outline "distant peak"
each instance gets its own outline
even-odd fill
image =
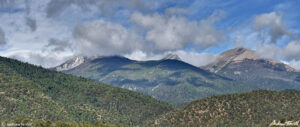
[[[181,59],[178,55],[174,54],[169,54],[162,59],[163,60],[177,60],[181,61]]]
[[[219,56],[224,60],[239,61],[246,59],[254,59],[252,60],[260,59],[259,55],[253,50],[244,48],[234,48],[236,49],[232,49],[224,52]]]
[[[55,70],[60,71],[64,71],[69,70],[78,66],[85,62],[87,59],[87,57],[83,56],[76,56],[68,60],[62,64],[56,67],[55,66]]]
[[[296,70],[294,69],[286,64],[285,64],[278,60],[274,59],[266,59],[261,57],[253,50],[245,48],[239,47],[240,48],[236,48],[228,50],[220,54],[218,58],[215,62],[208,66],[207,65],[208,70],[212,71],[216,73],[228,64],[232,63],[236,63],[241,62],[247,59],[250,60],[264,60],[267,62],[272,63],[270,64],[275,65],[279,64],[284,65],[286,71],[293,72]],[[212,66],[217,66],[215,67]]]

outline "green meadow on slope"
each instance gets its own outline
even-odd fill
[[[283,118],[299,118],[300,112],[300,91],[288,91],[278,92],[262,90],[245,93],[225,95],[210,97],[192,102],[188,105],[166,114],[160,117],[153,121],[149,122],[145,126],[170,127],[179,126],[177,127],[186,126],[191,126],[228,127],[260,127],[267,126],[274,120],[279,120]]]
[[[123,89],[100,83],[95,82],[91,80],[48,70],[12,59],[0,57],[0,120],[12,120],[16,118],[24,118],[48,120],[57,121],[57,120],[70,121],[78,121],[95,122],[125,125],[136,125],[142,122],[142,121],[152,119],[173,109],[169,104],[158,101],[148,96],[138,93]]]

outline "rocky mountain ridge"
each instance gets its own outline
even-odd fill
[[[278,60],[274,59],[269,59],[260,57],[254,50],[243,48],[236,48],[224,52],[220,54],[216,61],[209,65],[205,67],[207,69],[212,72],[217,73],[227,65],[230,63],[236,63],[241,62],[245,60],[263,60],[270,63],[275,66],[279,64],[284,66],[285,70],[289,72],[296,72],[296,70],[288,65]]]

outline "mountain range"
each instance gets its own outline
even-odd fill
[[[41,125],[49,125],[48,119],[56,124],[54,126],[63,125],[77,126],[76,123],[83,123],[90,122],[96,124],[89,124],[96,126],[106,124],[112,124],[126,126],[210,126],[214,127],[221,126],[267,126],[274,120],[280,120],[283,118],[289,118],[298,119],[300,112],[300,92],[292,90],[276,91],[261,90],[244,93],[239,93],[205,97],[191,102],[179,108],[175,109],[170,105],[166,103],[136,92],[116,87],[99,82],[95,82],[89,79],[65,74],[29,64],[8,58],[0,57],[0,121],[9,120],[20,121],[27,121],[35,120],[34,127],[38,121]],[[207,76],[215,82],[220,81],[233,83],[237,81],[206,71],[177,60],[168,60],[153,61],[149,66],[155,63],[165,68],[177,70],[188,66],[193,70],[199,69],[197,73]],[[87,58],[83,57],[85,62],[72,68],[74,69],[94,60],[96,63],[102,60],[106,61],[113,60],[112,63],[118,63],[114,67],[120,64],[115,60],[126,60],[131,64],[132,60],[122,57],[116,57]],[[142,65],[150,62],[132,61]],[[239,87],[237,83],[232,89]],[[228,84],[218,84],[221,85],[228,86]],[[216,87],[210,86],[211,90]],[[29,118],[27,119],[18,119],[20,118]],[[110,66],[115,65],[110,63]],[[181,66],[178,66],[179,62]]]
[[[220,54],[216,61],[204,67],[197,67],[184,62],[175,54],[170,54],[160,60],[140,61],[131,60],[127,58],[120,56],[85,57],[79,56],[69,60],[59,66],[51,69],[78,76],[89,78],[95,81],[99,81],[123,88],[143,93],[176,106],[181,106],[187,104],[191,101],[211,96],[224,94],[244,92],[261,89],[272,90],[300,90],[300,73],[291,67],[283,63],[278,60],[261,58],[255,51],[243,48],[236,48]]]
[[[176,106],[181,106],[198,99],[205,97],[229,93],[245,92],[254,89],[247,85],[239,82],[233,81],[232,79],[224,77],[194,66],[179,60],[177,56],[169,56],[161,60],[143,61],[139,61],[131,60],[127,58],[119,56],[96,57],[90,58],[78,56],[53,69],[61,71],[67,74],[71,74],[84,77],[89,78],[95,81],[99,81],[123,88],[149,95],[157,99],[167,102]]]

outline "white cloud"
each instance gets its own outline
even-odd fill
[[[210,53],[199,53],[192,51],[185,51],[182,50],[174,52],[176,54],[184,61],[188,63],[198,67],[207,65],[215,61],[217,56],[217,55]]]
[[[300,41],[298,40],[294,40],[296,41],[292,41],[286,45],[283,49],[283,57],[288,60],[293,60],[291,59],[300,60]]]
[[[150,2],[146,0],[99,0],[52,0],[47,4],[46,13],[47,13],[47,17],[54,17],[58,16],[64,11],[68,8],[72,6],[76,6],[80,8],[83,11],[89,11],[92,6],[97,7],[98,9],[102,14],[110,16],[114,14],[119,11],[119,9],[125,8],[131,10],[129,9],[143,10],[147,10],[154,6],[153,3]]]
[[[38,49],[42,49],[47,42],[51,38],[59,38],[70,39],[72,36],[72,28],[63,22],[57,21],[50,19],[46,18],[44,10],[44,6],[48,3],[43,3],[46,1],[32,1],[30,5],[30,14],[26,11],[21,11],[14,13],[1,13],[0,18],[1,23],[0,26],[5,31],[5,35],[9,46],[12,50],[30,50],[34,51]],[[28,27],[27,20],[28,17],[34,19],[33,28]],[[25,2],[17,4],[18,8],[25,8],[26,4],[25,6]],[[36,32],[32,32],[33,29]]]
[[[140,50],[137,50],[135,51],[130,54],[125,55],[125,57],[126,57],[133,60],[140,60],[138,61],[143,60],[149,60],[148,56],[146,55],[148,54]]]
[[[43,48],[48,42],[49,38],[56,38],[69,40],[72,35],[71,29],[74,29],[69,26],[68,27],[69,23],[65,24],[67,22],[62,22],[46,18],[45,9],[46,3],[47,5],[47,0],[39,1],[29,1],[21,0],[19,1],[5,2],[3,6],[11,10],[17,10],[15,11],[1,12],[0,17],[0,26],[5,32],[5,36],[7,44],[5,48],[1,49],[0,55],[3,56],[16,58],[23,61],[38,65],[41,65],[45,67],[55,66],[55,65],[66,60],[65,58],[72,56],[72,52],[66,50],[62,52],[58,52],[49,50]]]
[[[210,53],[200,53],[193,51],[183,51],[185,50],[170,51],[158,54],[154,54],[148,53],[148,54],[144,52],[139,50],[127,55],[124,56],[126,57],[135,60],[143,61],[148,60],[159,60],[163,58],[169,54],[175,54],[179,56],[181,60],[185,62],[193,65],[198,67],[207,65],[211,63],[216,60],[217,55]]]
[[[282,15],[280,15],[275,12],[270,12],[272,13],[266,13],[259,15],[255,17],[253,25],[255,30],[259,31],[261,36],[263,37],[266,32],[271,37],[270,39],[271,42],[276,43],[276,41],[284,36],[294,37],[293,36],[293,34],[285,28],[285,27],[282,21]]]
[[[217,30],[213,25],[215,21],[219,20],[223,13],[217,14],[214,13],[211,17],[206,20],[203,20],[199,22],[194,21],[190,21],[183,17],[173,16],[169,17],[162,15],[156,13],[152,15],[144,15],[138,12],[134,12],[131,17],[131,20],[146,30],[146,38],[145,36],[146,41],[153,43],[156,50],[161,51],[169,50],[172,51],[181,49],[185,48],[189,44],[195,44],[198,48],[203,49],[207,48],[211,46],[215,46],[223,40],[223,34]]]
[[[160,2],[143,0],[131,0],[127,1],[121,0],[114,0],[116,1],[106,0],[101,1],[95,0],[67,0],[63,1],[59,0],[45,0],[41,1],[23,0],[0,0],[0,8],[3,7],[10,10],[1,12],[0,19],[1,22],[0,27],[6,32],[0,32],[0,44],[4,42],[8,44],[5,48],[2,48],[0,54],[20,59],[20,60],[47,67],[56,65],[62,58],[55,55],[63,55],[63,53],[70,54],[97,55],[119,55],[130,54],[133,58],[142,60],[145,59],[159,59],[165,56],[167,52],[172,52],[184,49],[187,45],[192,44],[197,45],[199,49],[218,44],[223,35],[214,28],[214,23],[221,16],[214,13],[209,19],[200,21],[190,21],[186,18],[176,16],[187,14],[187,10],[183,8],[168,8],[165,12],[166,15],[157,14],[157,20],[162,20],[161,24],[155,25],[152,18],[150,25],[151,29],[140,27],[148,32],[146,36],[130,29],[135,28],[136,24],[128,23],[129,27],[116,23],[109,22],[111,18],[106,15],[122,15],[121,20],[127,20],[128,16],[130,17],[133,11],[146,12],[152,11],[142,11],[148,9],[153,10],[160,7]],[[155,18],[155,15],[141,15],[143,19],[147,17]],[[75,46],[76,50],[71,50],[70,45]],[[94,21],[96,18],[99,19],[99,14],[102,19]],[[164,35],[159,35],[160,29]],[[83,21],[88,22],[81,24]]]
[[[260,45],[258,45],[256,51],[261,57],[266,58],[275,58],[279,59],[284,60],[286,64],[288,64],[292,67],[298,70],[300,69],[300,42],[299,40],[296,40],[289,42],[287,45],[281,48],[278,46],[274,44]]]
[[[40,51],[22,50],[10,50],[12,51],[7,51],[4,53],[0,53],[2,57],[3,56],[4,56],[20,60],[21,61],[30,63],[35,65],[39,65],[45,67],[53,67],[65,62],[65,60],[73,56],[74,54],[71,52],[58,52]]]
[[[273,58],[280,57],[281,55],[282,50],[276,45],[272,44],[263,45],[259,44],[258,44],[256,48],[256,51],[259,56],[263,58]]]
[[[289,65],[295,69],[299,71],[300,71],[300,61],[293,60],[289,62]]]
[[[130,31],[122,26],[122,25],[110,23],[103,20],[96,20],[98,21],[88,22],[78,25],[75,29],[73,33],[73,37],[75,38],[77,48],[78,48],[80,53],[84,55],[92,56],[93,55],[114,55],[127,54],[140,49],[142,48],[142,42],[143,42],[142,38],[135,34],[135,32]]]

